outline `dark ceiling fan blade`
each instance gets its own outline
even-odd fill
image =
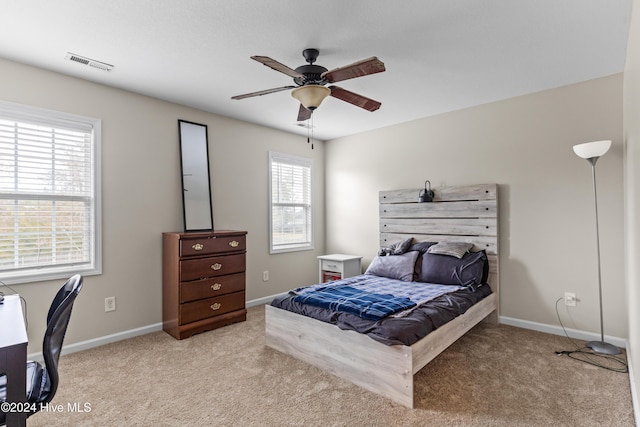
[[[295,88],[298,86],[283,86],[285,87],[281,87],[264,90],[245,94],[234,96],[230,99],[234,99],[238,100],[251,97],[260,96],[272,93]]]
[[[251,56],[251,58],[275,70],[294,78],[304,78],[304,75],[277,61],[269,57],[265,56]]]
[[[384,63],[380,61],[377,57],[371,57],[346,66],[333,69],[322,73],[321,77],[325,78],[330,83],[336,82],[381,72],[385,71]]]
[[[359,107],[372,112],[380,108],[381,104],[380,102],[374,100],[336,86],[330,86],[329,88],[331,91],[331,96],[352,104]]]
[[[299,112],[298,114],[297,121],[305,121],[311,118],[312,112],[306,108],[301,104],[300,105]]]

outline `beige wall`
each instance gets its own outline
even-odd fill
[[[318,143],[312,152],[306,138],[238,121],[4,60],[0,60],[0,99],[24,104],[94,117],[102,119],[103,275],[85,277],[85,286],[76,305],[65,344],[75,343],[161,322],[161,232],[182,230],[182,208],[177,120],[183,119],[208,125],[214,210],[214,226],[218,229],[240,229],[248,231],[247,272],[247,299],[252,300],[282,292],[299,285],[315,283],[317,276],[316,256],[324,253],[324,194],[323,145]],[[288,254],[268,255],[268,225],[267,170],[269,149],[313,158],[315,166],[314,186],[316,250]],[[39,351],[48,307],[61,282],[55,281],[13,286],[28,302],[30,352]],[[104,314],[104,297],[117,296],[117,311]],[[270,282],[262,282],[263,270],[270,270]]]
[[[628,307],[629,319],[629,358],[634,368],[632,382],[636,390],[640,390],[640,266],[638,260],[640,256],[640,124],[639,118],[640,114],[640,1],[634,0],[625,69],[624,86],[624,130],[625,152],[625,210],[627,277]],[[636,411],[637,421],[640,416]]]
[[[592,194],[589,164],[573,155],[571,145],[603,138],[614,140],[612,150],[598,162],[602,255],[606,334],[619,337],[628,337],[624,281],[623,243],[622,74],[437,116],[319,144],[311,151],[304,138],[0,59],[0,99],[101,118],[103,122],[103,275],[88,277],[65,342],[74,343],[161,322],[161,232],[182,228],[177,129],[177,118],[209,125],[215,227],[248,230],[247,300],[257,299],[317,280],[316,255],[335,251],[364,255],[365,267],[378,250],[377,192],[382,189],[419,188],[427,178],[436,187],[483,182],[500,183],[502,316],[556,325],[554,303],[566,291],[575,292],[580,300],[577,308],[561,312],[568,328],[599,332]],[[267,150],[281,151],[314,158],[316,169],[316,250],[272,256],[268,254]],[[44,328],[44,314],[59,282],[43,282],[15,286],[29,303],[29,337],[40,337]],[[117,296],[118,311],[104,314],[103,297]],[[29,352],[39,351],[40,339],[32,339]],[[261,282],[263,270],[270,270],[270,282]]]
[[[622,74],[436,116],[331,141],[325,144],[326,168],[326,230],[328,251],[363,255],[367,265],[375,255],[378,247],[377,195],[379,190],[420,188],[428,178],[434,187],[479,183],[499,183],[500,232],[501,316],[558,326],[554,303],[567,291],[576,292],[579,304],[568,312],[560,307],[566,327],[593,332],[600,332],[599,321],[593,196],[590,164],[573,153],[573,144],[602,139],[613,139],[613,147],[597,164],[606,334],[626,338],[628,331],[624,280],[622,138]]]

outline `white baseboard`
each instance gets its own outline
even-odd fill
[[[288,292],[284,292],[284,293],[277,294],[245,302],[247,307],[251,307],[259,305],[268,304],[275,298],[279,296],[285,295]]]
[[[122,340],[162,330],[162,323],[155,324],[113,334],[63,346],[61,354],[68,354],[108,344]],[[286,293],[282,293],[245,302],[247,307],[251,307],[269,303],[276,297]],[[28,359],[42,362],[43,358],[42,353],[33,353],[28,355]]]
[[[636,426],[640,426],[640,405],[638,400],[638,396],[636,387],[634,372],[631,358],[627,358],[630,383],[631,395],[634,413],[635,421]],[[630,354],[629,350],[629,346],[627,342],[626,350],[628,355]]]
[[[555,335],[565,336],[565,332],[561,326],[551,325],[534,322],[518,319],[503,316],[499,316],[499,322],[508,325]],[[596,333],[587,332],[575,329],[565,328],[567,333],[571,338],[588,341],[600,340],[601,335]],[[619,347],[625,348],[627,344],[626,339],[604,335],[605,341]]]
[[[68,354],[108,344],[130,338],[162,330],[162,323],[159,323],[113,334],[63,346],[61,353],[61,355]],[[43,362],[43,357],[42,353],[33,353],[28,355],[28,359]]]

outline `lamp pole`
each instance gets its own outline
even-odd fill
[[[595,214],[596,228],[597,265],[598,280],[599,302],[601,336],[601,341],[591,341],[586,344],[587,347],[591,348],[594,352],[613,355],[620,353],[620,349],[617,347],[604,341],[603,313],[602,294],[601,265],[600,250],[599,227],[596,178],[596,163],[600,156],[596,157],[592,157],[587,159],[592,165],[593,189],[594,197]]]

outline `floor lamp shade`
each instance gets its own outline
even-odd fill
[[[585,159],[598,158],[605,154],[609,149],[611,145],[611,140],[603,140],[591,142],[575,145],[573,147],[574,152],[580,157]]]
[[[608,151],[611,145],[611,140],[603,140],[580,144],[573,146],[574,152],[580,157],[587,160],[592,166],[592,175],[595,211],[596,233],[597,264],[599,299],[601,337],[600,341],[590,341],[585,345],[590,348],[595,352],[606,354],[619,354],[621,350],[617,347],[604,341],[603,311],[602,300],[601,264],[600,257],[599,227],[597,198],[596,175],[596,163],[598,159]]]

